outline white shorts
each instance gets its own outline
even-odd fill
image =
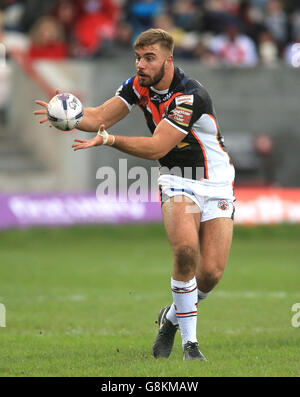
[[[158,179],[158,183],[160,191],[161,203],[162,204],[170,198],[177,196],[185,196],[191,199],[199,208],[201,215],[201,223],[212,219],[225,217],[233,219],[235,209],[234,204],[235,198],[233,192],[232,182],[212,182],[208,180],[203,180],[199,181],[195,180],[187,179],[173,175],[161,175]],[[194,212],[191,205],[190,212]]]

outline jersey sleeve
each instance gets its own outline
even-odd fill
[[[125,103],[130,111],[131,111],[132,107],[138,102],[138,98],[134,91],[133,85],[133,81],[134,77],[131,77],[122,84],[117,90],[115,95],[121,98]]]
[[[164,118],[164,119],[170,123],[175,127],[187,135],[189,133],[193,125],[201,116],[203,114],[207,112],[207,106],[206,101],[197,94],[191,95],[182,95],[178,96],[172,101]]]

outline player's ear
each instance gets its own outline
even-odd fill
[[[168,63],[171,64],[173,63],[173,55],[172,54],[168,56],[167,59]]]
[[[173,55],[169,55],[166,59],[167,66],[170,67],[173,63]]]

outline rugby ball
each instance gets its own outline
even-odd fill
[[[79,124],[82,119],[83,115],[83,109],[82,104],[78,98],[72,94],[68,93],[60,93],[55,96],[49,101],[47,110],[49,122],[55,127],[60,130],[67,131],[74,129]]]

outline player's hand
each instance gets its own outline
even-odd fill
[[[75,139],[74,142],[78,142],[72,145],[72,147],[74,151],[82,149],[91,148],[89,147],[99,146],[103,144],[103,137],[97,134],[96,136],[88,140],[80,139]],[[101,131],[105,130],[105,126],[103,123],[100,127],[100,131]]]
[[[33,113],[35,115],[43,115],[44,117],[39,121],[41,124],[47,121],[48,121],[47,108],[48,110],[48,103],[45,102],[40,100],[35,100],[35,103],[43,107],[44,109],[35,110]],[[61,91],[60,89],[56,89],[55,94],[56,95],[60,93]],[[52,127],[52,124],[49,124],[50,127]]]
[[[97,135],[91,139],[87,140],[81,139],[75,139],[74,142],[78,142],[72,145],[73,150],[76,151],[82,149],[90,148],[91,147],[98,146],[102,145],[103,141],[103,137]]]

